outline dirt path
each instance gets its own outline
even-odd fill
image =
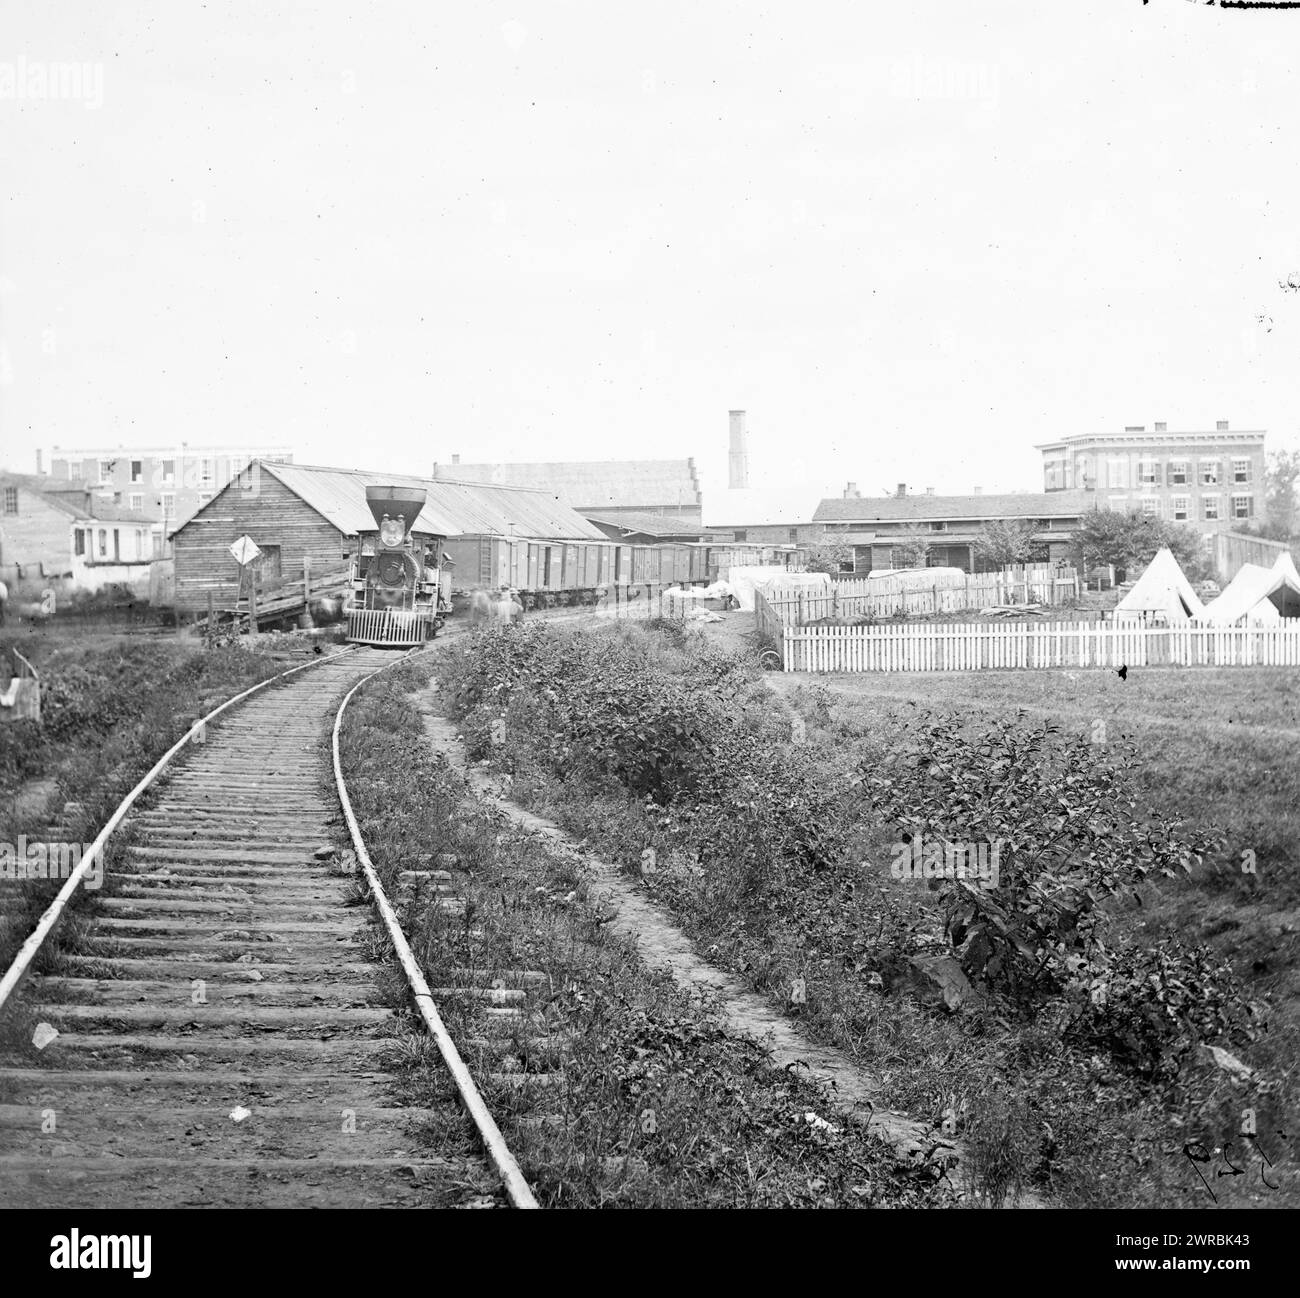
[[[558,825],[515,804],[506,796],[501,779],[468,764],[453,724],[440,714],[437,693],[426,691],[415,696],[431,746],[466,777],[475,794],[502,810],[513,823],[544,840],[550,850],[569,855],[582,865],[590,880],[590,897],[607,912],[615,913],[610,928],[633,941],[646,965],[668,972],[680,987],[706,1000],[733,1032],[765,1044],[777,1066],[798,1068],[831,1086],[840,1111],[888,1141],[905,1158],[960,1157],[962,1151],[930,1125],[897,1111],[879,1108],[880,1084],[839,1050],[810,1042],[793,1022],[733,976],[703,960],[669,914],[645,896],[617,867],[586,852]],[[1038,1200],[1025,1195],[1017,1207],[1042,1207]]]
[[[412,1027],[374,985],[378,967],[366,957],[370,910],[352,904],[351,883],[329,860],[343,836],[321,753],[322,728],[352,682],[390,657],[370,649],[312,669],[235,709],[176,769],[151,808],[135,814],[139,842],[96,900],[88,934],[52,975],[32,975],[9,1019],[23,1031],[0,1057],[0,1207],[162,1207],[455,1206],[499,1188],[458,1112],[405,1107],[389,1069],[395,1050]],[[434,1123],[448,1134],[437,1155],[423,1151],[414,1127]],[[43,1048],[31,1040],[38,1023],[58,1032]]]

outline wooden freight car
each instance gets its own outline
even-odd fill
[[[595,603],[618,588],[625,594],[635,591],[650,598],[669,586],[711,581],[716,574],[716,564],[711,561],[713,547],[699,544],[622,545],[612,542],[545,540],[480,535],[448,538],[443,548],[453,561],[451,592],[463,598],[476,589],[497,590],[505,586],[518,592],[525,609]]]

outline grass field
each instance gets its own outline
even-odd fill
[[[1015,715],[1057,726],[1063,736],[1086,735],[1101,745],[1126,736],[1138,746],[1140,791],[1148,805],[1191,827],[1214,830],[1222,837],[1220,852],[1185,878],[1145,886],[1140,917],[1133,903],[1123,907],[1125,923],[1154,937],[1169,932],[1205,944],[1232,965],[1253,996],[1270,1007],[1270,1031],[1249,1052],[1251,1062],[1291,1089],[1300,1043],[1300,670],[1264,669],[1136,669],[1122,682],[1113,671],[975,672],[772,677],[771,682],[791,703],[828,719],[820,738],[832,749],[906,719],[929,713],[969,731]],[[1243,854],[1253,852],[1256,874],[1242,872]]]
[[[690,626],[592,627],[589,636],[485,640],[445,678],[472,754],[513,775],[513,797],[563,823],[665,905],[702,951],[879,1079],[880,1102],[984,1143],[1060,1206],[1213,1206],[1289,1206],[1300,1201],[1294,1158],[1279,1144],[1295,1127],[1293,1076],[1300,1030],[1293,931],[1296,673],[1140,671],[1123,681],[1108,672],[812,677],[758,671],[750,619],[741,614],[707,626],[712,654]],[[985,1001],[949,1015],[907,963],[948,949],[942,884],[896,880],[890,856],[919,817],[945,839],[1013,834],[1011,877],[1068,838],[1076,867],[1116,879],[1132,846],[1179,855],[1194,842],[1191,876],[1148,873],[1096,898],[1107,952],[1099,967],[1127,1005],[1090,1018],[1067,981],[1026,1000],[996,971],[980,982]],[[1185,1152],[1190,1142],[1243,1155],[1236,1136],[1249,1108],[1260,1119],[1258,1149],[1276,1162],[1267,1185],[1253,1174],[1206,1184]],[[1132,1024],[1165,1023],[1162,1062],[1153,1070]],[[1197,1040],[1241,1057],[1258,1075],[1242,1085]],[[1059,948],[1033,938],[1035,962],[1078,940],[1067,915]],[[996,895],[1032,917],[1038,902],[1013,887]],[[660,861],[652,878],[638,869],[647,846]],[[1217,964],[1228,961],[1245,988],[1231,987]],[[1255,853],[1256,874],[1240,871],[1244,851]],[[501,740],[486,737],[503,720]]]

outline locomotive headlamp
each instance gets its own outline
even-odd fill
[[[403,514],[393,518],[385,513],[380,524],[380,538],[383,544],[388,547],[396,547],[402,545],[406,532],[405,520]]]

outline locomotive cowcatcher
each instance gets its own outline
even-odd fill
[[[412,648],[427,642],[441,629],[447,607],[441,592],[441,537],[416,534],[413,530],[428,494],[424,489],[408,486],[366,486],[366,501],[377,527],[372,531],[361,531],[358,536],[358,550],[353,559],[351,581],[352,594],[346,609],[349,642],[385,647]]]

